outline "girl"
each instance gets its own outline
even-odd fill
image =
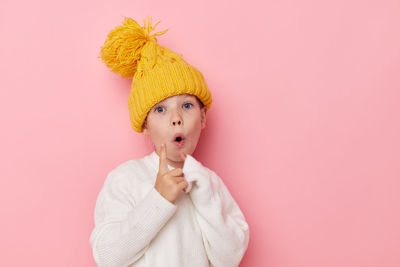
[[[212,266],[225,267],[238,266],[247,248],[249,240],[249,227],[240,209],[219,176],[191,156],[196,147],[202,130],[206,124],[206,113],[212,102],[211,94],[201,73],[168,48],[158,45],[156,37],[167,31],[149,35],[158,23],[151,27],[151,18],[141,27],[134,19],[126,18],[123,23],[110,32],[101,51],[100,57],[111,70],[118,73],[123,77],[132,77],[132,87],[128,102],[132,128],[136,131],[150,137],[154,145],[154,151],[145,157],[126,161],[110,171],[98,196],[94,213],[95,225],[90,237],[94,260],[98,266],[122,266],[199,267]]]

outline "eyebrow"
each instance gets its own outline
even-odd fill
[[[190,98],[188,99],[192,100],[195,100],[197,98],[195,96],[191,95],[185,95],[184,99]]]
[[[183,97],[183,101],[188,101],[186,100],[195,101],[193,102],[197,103],[196,97],[192,95],[184,95]],[[163,100],[158,103],[154,105],[153,109],[154,109],[160,106],[164,106],[165,104],[166,99],[165,101],[165,99]]]

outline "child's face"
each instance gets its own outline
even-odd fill
[[[206,107],[201,108],[195,96],[188,94],[184,94],[180,95],[177,95],[167,98],[153,106],[147,116],[146,123],[143,128],[143,134],[150,135],[158,155],[161,147],[162,142],[166,144],[167,158],[169,164],[174,167],[183,167],[183,160],[180,156],[180,152],[191,155],[194,151],[197,145],[200,136],[201,130],[205,128],[206,122]],[[184,139],[183,144],[179,145],[175,142],[175,135],[178,133],[182,134]]]

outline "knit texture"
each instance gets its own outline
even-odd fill
[[[99,56],[108,67],[114,72],[118,73],[123,77],[128,78],[132,78],[131,91],[128,100],[128,104],[131,123],[132,128],[138,132],[143,132],[142,126],[146,118],[148,113],[155,104],[171,96],[182,94],[191,94],[197,96],[207,109],[211,109],[212,99],[210,91],[201,72],[196,68],[189,64],[180,56],[171,50],[158,44],[156,36],[164,34],[167,30],[151,34],[158,22],[153,26],[149,16],[147,26],[145,20],[143,28],[134,20],[130,18],[125,18],[124,22],[109,33]]]
[[[208,266],[223,267],[229,267],[238,266],[248,246],[249,238],[249,227],[239,207],[220,178],[216,173],[205,167],[191,155],[187,155],[183,169],[184,175],[189,184],[186,192],[181,191],[175,203],[171,203],[160,194],[154,187],[159,164],[159,156],[153,152],[142,158],[128,161],[119,165],[109,173],[100,192],[96,202],[95,213],[95,226],[90,237],[90,243],[92,247],[94,259],[98,266],[105,267],[128,266],[143,267],[147,266],[184,267],[204,267]],[[169,170],[173,170],[172,166],[168,165]]]

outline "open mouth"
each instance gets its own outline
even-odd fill
[[[183,135],[179,134],[177,134],[174,139],[173,141],[175,145],[179,146],[183,146],[183,145],[185,141],[185,137],[184,139]]]

